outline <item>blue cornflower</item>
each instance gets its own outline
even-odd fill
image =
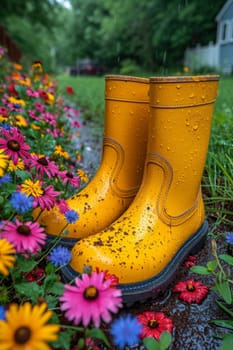
[[[21,214],[23,214],[28,211],[32,209],[33,202],[33,198],[32,196],[28,197],[23,193],[19,192],[14,192],[11,197],[10,202],[12,206],[14,209],[15,210]]]
[[[10,130],[12,126],[9,124],[5,123],[1,123],[0,125],[0,129],[3,128],[7,130]]]
[[[233,232],[228,232],[225,237],[226,238],[226,242],[229,244],[233,245]]]
[[[78,213],[74,210],[70,210],[66,212],[65,215],[66,219],[68,223],[75,223],[79,218],[79,217]]]
[[[68,264],[72,257],[71,253],[69,249],[61,245],[59,245],[51,251],[51,252],[48,259],[51,261],[54,266],[62,266]]]
[[[114,344],[121,349],[123,349],[126,345],[131,346],[132,346],[140,342],[140,338],[139,337],[142,327],[142,325],[137,321],[139,320],[135,317],[130,315],[125,315],[127,316],[120,316],[117,320],[113,321],[110,327],[110,334],[112,335]]]
[[[2,305],[0,305],[0,320],[5,320],[5,307]]]
[[[9,183],[12,182],[12,176],[10,174],[6,174],[1,177],[0,178],[0,186],[5,183]]]

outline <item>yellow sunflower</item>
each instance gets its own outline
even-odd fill
[[[21,186],[21,192],[26,194],[28,196],[38,197],[42,195],[43,195],[44,192],[41,186],[41,184],[39,180],[38,180],[34,182],[32,180],[28,179],[27,178]]]
[[[12,96],[10,96],[9,95],[8,100],[10,103],[20,105],[21,107],[25,107],[26,103],[23,99],[16,98]]]
[[[8,171],[12,172],[18,170],[24,170],[25,166],[25,165],[22,159],[18,158],[18,161],[16,165],[15,165],[11,159],[9,162],[8,167]]]
[[[68,152],[67,152],[63,150],[61,145],[56,145],[54,150],[54,154],[57,155],[61,156],[66,159],[69,159],[69,155]]]
[[[59,325],[55,324],[47,324],[48,320],[51,318],[52,312],[47,310],[47,304],[45,303],[33,306],[28,302],[20,306],[16,304],[11,304],[8,311],[6,311],[6,321],[0,321],[0,345],[1,350],[47,350],[51,349],[48,342],[57,340],[58,338]]]
[[[77,173],[81,180],[82,181],[86,183],[89,181],[89,178],[85,171],[81,169],[77,170]]]
[[[0,239],[0,273],[1,273],[6,276],[9,274],[9,268],[12,268],[14,264],[15,260],[15,257],[12,255],[16,253],[15,252],[14,246],[4,238]]]
[[[26,119],[21,115],[15,115],[14,118],[14,124],[19,127],[26,127],[28,124]]]
[[[2,149],[0,149],[0,176],[3,176],[4,175],[4,171],[8,163],[8,157],[5,153],[4,155],[4,150]]]

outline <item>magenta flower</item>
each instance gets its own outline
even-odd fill
[[[9,131],[3,128],[2,132],[5,137],[6,138],[0,138],[0,147],[4,149],[6,153],[12,160],[15,166],[18,162],[19,157],[20,157],[24,160],[26,160],[31,157],[30,153],[28,151],[31,147],[25,143],[25,138],[17,128],[13,127]]]
[[[43,114],[43,116],[44,120],[49,124],[55,127],[56,125],[56,121],[54,115],[47,111]]]
[[[53,186],[51,185],[50,185],[43,189],[43,194],[34,197],[33,206],[33,208],[39,207],[43,210],[44,209],[48,209],[48,210],[55,206],[57,202],[57,195],[58,197],[61,193],[57,191],[55,191]]]
[[[35,102],[34,105],[35,109],[41,113],[43,113],[45,109],[45,105],[39,102]]]
[[[38,174],[38,178],[42,178],[45,173],[49,178],[50,178],[54,176],[58,173],[58,167],[55,163],[54,161],[50,161],[48,157],[49,156],[45,156],[41,157],[37,155],[32,155],[30,161],[30,167],[35,167]]]
[[[70,210],[70,209],[67,202],[63,197],[62,199],[61,199],[57,201],[57,205],[61,213],[65,214],[66,212]]]
[[[180,299],[188,303],[197,303],[199,304],[205,298],[209,291],[208,287],[204,285],[200,282],[197,282],[192,279],[188,279],[188,280],[179,282],[174,286],[173,291],[174,292],[180,293],[179,296]]]
[[[41,247],[45,244],[46,236],[45,231],[44,233],[44,228],[40,226],[38,222],[33,222],[29,221],[24,223],[17,219],[13,222],[4,221],[2,228],[1,226],[2,231],[0,233],[0,238],[6,238],[9,242],[13,244],[15,248],[17,253],[30,253],[34,254],[41,250]]]
[[[80,178],[72,173],[73,172],[65,171],[60,171],[58,175],[59,175],[64,183],[68,183],[73,187],[77,188],[80,187]]]
[[[121,290],[110,286],[111,282],[110,280],[104,280],[104,272],[94,272],[90,275],[84,273],[81,278],[75,278],[75,286],[72,286],[66,283],[64,293],[60,298],[61,303],[61,310],[65,311],[65,315],[68,320],[72,321],[76,324],[82,323],[86,328],[92,321],[97,329],[100,325],[101,319],[106,323],[109,323],[112,319],[111,313],[117,313],[119,308],[122,307],[122,296]]]

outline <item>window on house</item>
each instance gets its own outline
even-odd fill
[[[227,37],[227,28],[228,30],[227,26],[228,28],[226,21],[224,24],[223,22],[222,28],[221,39],[222,41],[226,41]]]

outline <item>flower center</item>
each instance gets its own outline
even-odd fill
[[[31,232],[30,228],[26,225],[21,225],[17,228],[17,232],[22,235],[27,236],[29,236]]]
[[[188,291],[194,291],[195,289],[194,285],[190,283],[189,283],[186,288],[187,288]]]
[[[8,148],[14,151],[18,152],[20,150],[20,146],[18,142],[15,140],[11,140],[7,142],[7,144]]]
[[[42,157],[38,159],[37,162],[42,165],[47,166],[48,164],[48,162],[45,157]]]
[[[72,178],[73,178],[73,174],[69,172],[67,172],[66,175],[67,177]]]
[[[84,297],[89,300],[95,300],[98,296],[99,293],[95,286],[90,286],[86,288],[84,292]]]
[[[152,319],[148,321],[148,326],[151,328],[157,328],[158,327],[158,323],[157,320],[153,319]]]
[[[25,326],[21,326],[23,327],[19,327],[15,332],[14,337],[16,344],[24,344],[29,340],[31,336],[31,332],[30,328],[29,328]]]

